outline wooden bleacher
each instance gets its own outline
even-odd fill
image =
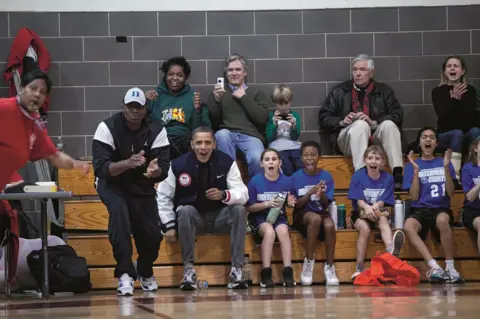
[[[112,276],[115,263],[106,232],[108,224],[108,214],[104,205],[98,200],[83,200],[83,196],[95,196],[96,192],[93,186],[93,171],[85,177],[75,171],[59,170],[59,186],[74,193],[76,199],[64,202],[65,216],[65,227],[68,233],[68,244],[72,246],[80,256],[85,257],[90,268],[93,289],[115,289],[118,281]],[[226,285],[230,268],[230,253],[229,234],[211,234],[198,236],[196,242],[196,268],[198,278],[206,280],[212,285]],[[456,267],[467,280],[480,280],[480,263],[475,236],[463,228],[454,228],[454,239]],[[161,287],[175,287],[179,285],[183,272],[179,243],[169,244],[164,241],[161,246],[154,270],[158,282]],[[335,262],[338,277],[341,282],[351,282],[350,277],[355,269],[357,231],[350,229],[337,231]],[[350,179],[353,173],[351,158],[340,156],[323,156],[319,164],[333,175],[336,189],[335,196],[337,204],[345,204],[349,216],[352,203],[346,198]],[[299,282],[304,255],[303,239],[299,233],[292,231],[292,257],[296,280]],[[261,265],[260,250],[253,243],[251,236],[247,235],[245,254],[249,254],[252,265],[252,282],[258,285]],[[409,261],[421,270],[423,280],[427,269],[419,255],[407,241],[400,257]],[[323,267],[325,260],[325,248],[320,243],[315,256],[317,262],[314,279],[318,283],[324,282]],[[272,259],[273,274],[276,281],[281,280],[281,256],[279,247],[276,245]],[[464,195],[458,191],[452,199],[452,208],[456,221],[460,221]],[[373,256],[376,251],[384,249],[382,242],[375,238],[375,231],[370,235],[367,257]],[[427,244],[435,257],[442,260],[443,252],[439,244],[427,238]],[[408,199],[408,192],[396,193],[403,199]],[[134,250],[134,259],[138,256]],[[249,178],[243,174],[245,180]]]

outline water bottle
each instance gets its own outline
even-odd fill
[[[244,256],[243,275],[243,279],[247,284],[249,286],[253,285],[252,284],[251,269],[251,265],[248,254],[245,254]]]
[[[204,280],[197,280],[197,285],[198,289],[203,290],[203,289],[207,289],[208,287],[208,281]]]
[[[274,208],[270,208],[268,215],[266,219],[267,222],[273,225],[276,221],[281,212],[284,203],[286,199],[286,194],[280,193],[278,193],[276,197],[272,200],[280,204],[279,206]]]
[[[338,217],[337,206],[334,197],[334,199],[331,203],[329,207],[329,212],[332,219],[335,225],[335,229],[338,229]]]
[[[403,229],[404,222],[405,218],[405,207],[403,202],[401,199],[397,198],[395,202],[394,211],[394,228],[397,229]]]
[[[342,205],[337,205],[337,217],[338,229],[341,230],[346,229],[346,208],[344,204],[340,204]]]
[[[57,142],[56,147],[58,151],[63,152],[64,148],[64,142],[62,137],[61,136],[57,138]]]

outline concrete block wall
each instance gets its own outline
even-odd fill
[[[64,135],[66,151],[76,157],[90,155],[92,138],[98,123],[120,109],[120,101],[127,89],[133,86],[149,89],[156,87],[162,76],[158,68],[165,59],[177,55],[183,55],[190,61],[193,70],[189,82],[200,92],[203,99],[210,93],[217,76],[221,76],[223,59],[231,53],[241,53],[249,59],[248,81],[250,86],[269,90],[277,82],[289,83],[295,91],[294,107],[303,119],[301,140],[318,139],[317,112],[328,91],[338,82],[349,78],[351,57],[359,53],[368,53],[376,59],[376,79],[392,86],[404,108],[404,126],[409,140],[413,139],[416,130],[425,125],[435,125],[436,121],[429,93],[439,82],[441,63],[447,54],[459,54],[465,57],[469,66],[468,77],[477,85],[480,75],[480,5],[465,6],[417,7],[278,11],[152,12],[0,12],[0,60],[5,62],[13,38],[21,27],[29,27],[40,35],[51,52],[53,63],[50,71],[54,84],[49,122],[49,133],[54,137]],[[7,96],[6,84],[0,81],[0,96]],[[127,43],[116,43],[116,36],[127,36]],[[0,61],[1,69],[6,65]]]

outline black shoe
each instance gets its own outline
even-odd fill
[[[263,239],[258,232],[258,230],[254,230],[256,231],[252,231],[253,240],[255,245],[258,247],[260,247]]]
[[[269,266],[269,268],[263,268],[261,271],[261,277],[260,286],[263,288],[271,288],[275,286],[272,275],[272,270]]]
[[[296,285],[293,274],[293,268],[291,267],[284,267],[283,270],[283,285],[286,287],[291,287]]]
[[[452,180],[454,181],[454,184],[455,190],[463,190],[463,187],[461,183],[456,179]]]
[[[400,191],[402,190],[403,178],[403,168],[401,167],[395,167],[393,170],[393,174],[395,186],[395,191]]]

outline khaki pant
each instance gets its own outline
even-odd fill
[[[357,120],[350,125],[342,129],[337,140],[338,146],[343,154],[352,156],[354,167],[356,171],[364,166],[363,158],[365,150],[367,149],[370,136],[372,135],[370,125],[365,121],[361,120]],[[396,124],[390,120],[386,120],[379,124],[375,131],[373,133],[374,139],[379,140],[384,148],[388,158],[390,168],[399,167],[403,167],[401,143],[401,134]]]

